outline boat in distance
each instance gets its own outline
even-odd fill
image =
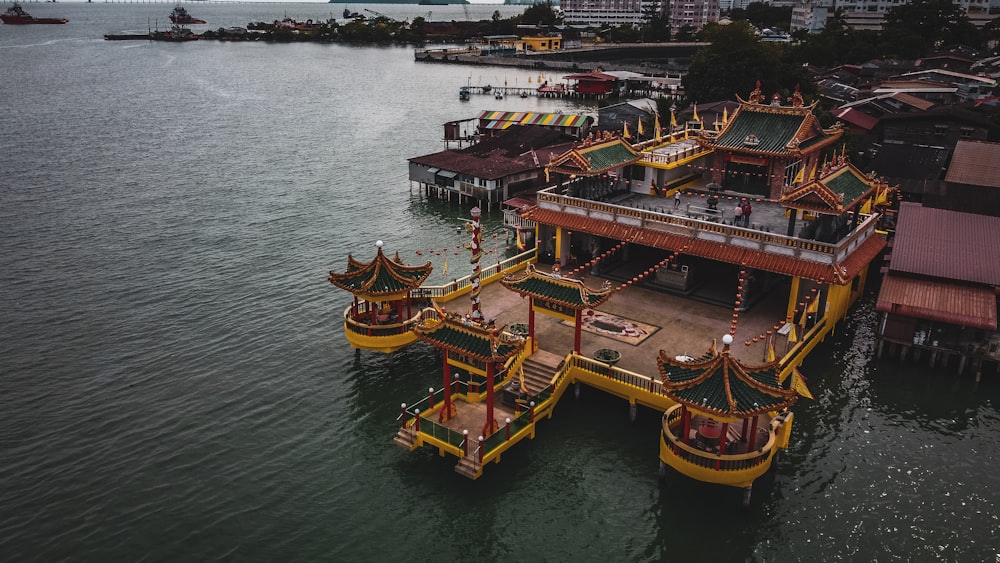
[[[175,24],[198,25],[208,23],[204,20],[195,18],[182,6],[176,6],[169,16],[170,21]]]
[[[27,13],[18,3],[15,3],[2,14],[0,14],[0,19],[6,24],[24,25],[29,24],[63,24],[68,23],[69,19],[57,18],[36,18]]]

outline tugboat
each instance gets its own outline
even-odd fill
[[[175,24],[186,25],[198,25],[208,23],[204,20],[198,19],[191,16],[183,6],[176,6],[169,16],[170,21]]]
[[[27,13],[18,3],[14,3],[11,7],[7,9],[5,13],[0,14],[0,19],[6,24],[15,24],[19,25],[30,24],[63,24],[68,23],[69,19],[53,18],[36,18]]]
[[[163,31],[154,31],[149,34],[150,40],[157,41],[178,42],[182,42],[198,40],[200,36],[194,33],[188,28],[183,27],[177,24],[173,24],[169,30]]]

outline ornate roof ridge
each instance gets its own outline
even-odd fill
[[[412,266],[405,265],[397,252],[392,259],[388,258],[383,251],[381,243],[379,242],[376,257],[369,262],[361,262],[349,254],[347,270],[343,273],[338,273],[331,270],[328,279],[332,284],[355,294],[361,293],[378,293],[377,289],[373,292],[372,288],[383,271],[391,278],[407,289],[412,289],[420,286],[432,272],[432,264],[429,260],[424,265]],[[366,275],[367,279],[361,282],[359,286],[353,286],[343,283],[344,280],[361,278]],[[399,293],[398,290],[390,293]]]
[[[774,387],[751,375],[755,372],[779,371],[781,361],[775,360],[760,364],[744,363],[732,356],[727,343],[721,353],[717,351],[714,338],[708,356],[697,359],[671,358],[661,349],[657,361],[665,394],[675,401],[695,409],[723,416],[750,416],[789,406],[797,400],[797,393],[791,389],[786,389],[779,383]],[[721,378],[721,382],[728,410],[724,410],[706,403],[704,399],[701,403],[685,397],[678,392],[709,384],[717,377]],[[777,403],[741,405],[732,388],[733,378],[757,392],[778,399]],[[685,370],[689,373],[693,371],[701,371],[697,376],[677,382],[671,381],[671,372],[666,369],[667,365]]]

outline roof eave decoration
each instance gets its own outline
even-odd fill
[[[797,400],[798,394],[792,389],[785,389],[778,383],[776,374],[780,371],[781,363],[777,360],[758,365],[744,364],[732,356],[727,344],[721,353],[717,351],[714,339],[709,353],[698,359],[668,356],[664,350],[660,351],[657,361],[664,392],[669,398],[690,408],[723,418],[746,418],[789,407]],[[683,391],[702,387],[706,390],[704,394],[706,398],[700,402],[684,396]],[[734,380],[744,385],[759,398],[752,403],[753,396],[739,396],[734,391]],[[719,394],[711,388],[717,389],[720,384],[723,388],[724,404],[719,406],[718,401],[709,404],[707,396]],[[673,370],[678,370],[682,373],[700,372],[693,378],[672,380]]]
[[[428,319],[413,327],[413,331],[419,340],[427,342],[436,348],[473,358],[483,362],[505,362],[520,352],[524,345],[524,339],[519,337],[506,337],[499,328],[473,321],[469,318],[456,313],[449,313],[435,303],[440,319]]]
[[[812,111],[818,102],[805,106],[784,106],[766,105],[752,101],[756,98],[752,93],[750,102],[737,96],[740,105],[720,131],[706,130],[700,131],[697,139],[701,147],[753,155],[772,156],[787,154],[795,155],[814,152],[835,143],[845,133],[839,123],[830,128],[825,129],[821,127],[817,118]],[[741,146],[732,146],[718,143],[736,128],[741,119],[753,119],[751,113],[763,113],[780,115],[799,116],[803,119],[794,132],[783,145],[783,151],[755,148],[758,144],[747,139]],[[800,147],[804,142],[821,135],[825,137],[809,144],[805,150]],[[750,135],[747,137],[759,137],[763,132],[758,131],[756,135]]]
[[[815,178],[783,194],[780,201],[783,206],[826,214],[841,214],[852,208],[858,203],[871,196],[875,189],[876,180],[873,175],[866,175],[843,157],[839,157],[832,167],[825,164],[821,177]],[[866,189],[851,196],[850,200],[845,200],[845,193],[837,193],[827,185],[832,180],[845,174],[853,176],[857,181],[866,185]]]
[[[556,303],[575,309],[594,308],[599,306],[608,300],[612,294],[613,289],[607,281],[599,291],[587,288],[582,280],[556,276],[536,270],[533,264],[529,263],[524,270],[510,274],[501,279],[500,283],[506,288],[519,294],[523,297],[528,296]]]
[[[548,172],[555,172],[567,174],[590,175],[596,175],[638,162],[643,156],[628,143],[620,138],[614,138],[596,141],[592,138],[588,138],[565,153],[553,158],[547,168]],[[608,149],[617,149],[624,152],[629,157],[596,168],[589,154]]]
[[[357,296],[365,296],[382,297],[405,294],[409,291],[419,287],[425,281],[432,271],[432,265],[429,261],[419,266],[405,266],[397,251],[393,259],[389,259],[379,245],[376,257],[370,262],[362,262],[349,255],[346,273],[329,272],[330,283]]]

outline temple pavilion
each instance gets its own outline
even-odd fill
[[[714,149],[714,154],[710,161],[711,181],[727,189],[774,200],[780,200],[784,192],[792,186],[803,170],[814,169],[821,160],[823,150],[833,146],[845,132],[839,125],[824,129],[813,112],[816,103],[806,106],[797,88],[791,99],[791,105],[781,105],[781,98],[777,93],[772,96],[770,104],[766,104],[759,82],[747,101],[737,96],[740,105],[719,131],[705,130],[700,133],[698,142],[704,149]]]
[[[432,271],[431,261],[419,266],[406,266],[397,252],[393,259],[389,259],[382,251],[382,241],[377,241],[377,256],[370,262],[362,262],[349,255],[347,269],[343,274],[330,271],[328,279],[332,284],[353,294],[353,303],[344,311],[344,330],[348,341],[353,348],[379,351],[389,353],[416,341],[418,337],[411,329],[420,318],[420,308],[414,301],[413,292],[425,281]]]
[[[756,366],[740,362],[730,354],[731,334],[723,337],[724,350],[718,353],[714,340],[708,353],[702,357],[672,356],[661,350],[657,363],[662,382],[663,393],[676,403],[664,412],[660,445],[660,462],[689,477],[705,482],[744,488],[744,503],[748,503],[753,482],[770,468],[773,459],[780,449],[787,448],[793,417],[789,410],[799,395],[794,389],[785,389],[779,379],[781,364],[776,359]]]
[[[528,264],[524,271],[505,276],[500,282],[504,287],[521,295],[529,298],[528,317],[528,337],[537,350],[537,341],[535,337],[535,315],[536,311],[573,323],[574,329],[573,352],[579,355],[582,325],[582,315],[584,310],[598,307],[609,299],[612,293],[611,285],[607,283],[599,290],[593,290],[586,287],[582,280],[574,279],[537,271],[533,264]]]

